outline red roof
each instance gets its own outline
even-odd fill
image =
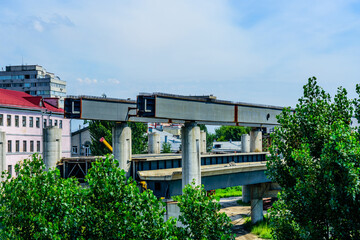
[[[24,92],[11,90],[3,89],[0,88],[0,105],[10,106],[15,107],[30,109],[40,109],[38,110],[45,109],[52,112],[54,112],[63,113],[63,109],[58,108],[51,105],[50,104],[43,101],[42,97],[38,96],[32,96]]]

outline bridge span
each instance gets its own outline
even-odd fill
[[[267,197],[276,197],[279,187],[272,184],[265,174],[266,168],[266,158],[267,152],[255,152],[251,153],[204,154],[201,155],[201,182],[204,186],[205,190],[210,190],[243,185],[243,201],[248,202],[252,200],[254,207],[252,214],[257,214],[257,218],[262,218],[262,198]],[[156,196],[160,198],[171,199],[173,196],[182,194],[182,158],[181,154],[136,154],[132,156],[130,171],[130,176],[138,182],[139,187],[151,189]],[[57,164],[62,177],[66,178],[71,177],[76,177],[79,181],[83,182],[88,171],[91,167],[91,163],[97,159],[105,157],[88,156],[86,157],[80,157],[62,158]]]
[[[262,197],[260,193],[269,182],[264,173],[264,167],[265,153],[262,153],[262,128],[278,125],[276,116],[281,113],[283,107],[218,100],[213,96],[183,96],[160,93],[152,94],[141,94],[136,97],[136,101],[132,100],[114,99],[81,96],[77,97],[70,97],[65,99],[64,114],[66,118],[112,121],[116,122],[113,132],[112,146],[115,159],[119,160],[120,168],[124,169],[128,176],[132,176],[139,181],[145,181],[157,196],[169,197],[175,194],[180,194],[184,186],[194,181],[196,185],[205,184],[205,188],[210,189],[243,184],[244,201],[251,195],[251,202],[257,210],[252,210],[252,222],[262,220]],[[183,124],[181,135],[181,156],[137,156],[131,154],[131,128],[126,124],[130,121],[137,122],[156,122],[179,123]],[[248,126],[253,128],[249,135],[242,135],[242,155],[238,155],[217,157],[201,155],[201,136],[198,124]],[[73,174],[76,168],[85,175],[90,162],[77,159],[78,163],[71,167],[74,161],[73,159],[64,159],[59,163],[63,165],[63,174]],[[261,161],[255,161],[257,166],[248,167],[245,158],[262,158]],[[232,157],[244,159],[238,162],[228,160]],[[216,164],[206,164],[210,162],[216,161]],[[159,167],[153,170],[154,165]]]

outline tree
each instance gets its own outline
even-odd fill
[[[40,156],[34,154],[31,160],[27,159],[15,166],[18,176],[13,179],[5,170],[2,175],[7,177],[5,181],[0,183],[0,239],[191,239],[232,239],[230,219],[223,213],[218,212],[220,205],[211,197],[207,197],[203,187],[186,186],[183,195],[178,197],[181,211],[180,220],[186,225],[185,229],[176,227],[176,219],[171,218],[164,222],[165,207],[163,202],[155,197],[151,190],[140,192],[135,181],[126,178],[124,170],[120,169],[118,161],[107,155],[105,159],[99,159],[93,163],[86,177],[87,187],[81,187],[75,178],[64,179],[60,178],[59,169],[53,169],[44,172],[45,166]]]
[[[15,178],[3,171],[3,176],[6,176],[6,180],[0,183],[0,220],[1,224],[0,235],[0,239],[73,239],[73,236],[80,236],[83,223],[82,216],[85,210],[85,205],[83,197],[83,190],[79,185],[76,179],[71,178],[67,179],[60,178],[59,170],[50,170],[46,172],[44,163],[39,155],[34,154],[31,159],[25,159],[22,163],[15,165],[15,170],[19,175]]]
[[[273,238],[278,239],[303,239],[360,239],[360,233],[359,207],[360,201],[360,150],[359,133],[350,127],[351,118],[354,112],[353,101],[348,99],[346,90],[340,87],[332,102],[330,95],[317,85],[316,78],[312,77],[304,87],[304,96],[300,98],[294,112],[287,107],[278,118],[280,125],[271,136],[273,141],[270,150],[271,155],[267,163],[269,177],[275,182],[279,183],[282,189],[279,198],[270,212],[271,216],[270,220],[273,230]]]
[[[247,134],[249,133],[251,129],[249,127],[233,126],[221,126],[220,128],[216,129],[215,130],[215,136],[217,141],[231,141],[229,140],[236,141],[241,141],[241,137],[243,134]]]
[[[4,172],[8,179],[0,184],[0,239],[177,239],[178,233],[175,219],[171,219],[165,222],[163,217],[165,209],[162,202],[157,199],[150,190],[141,193],[135,182],[131,179],[126,179],[125,172],[118,167],[118,162],[107,155],[105,160],[100,159],[93,163],[86,177],[88,187],[82,188],[75,178],[64,179],[60,178],[59,169],[52,169],[44,172],[45,166],[41,158],[34,154],[31,160],[27,159],[15,166],[18,176],[14,178]]]
[[[92,141],[90,148],[93,155],[98,156],[102,156],[112,152],[106,146],[98,141],[103,136],[108,143],[112,146],[112,129],[115,125],[115,122],[99,120],[88,120],[89,128]],[[147,127],[145,123],[140,123],[128,122],[128,126],[132,129],[132,154],[139,154],[145,152],[147,148],[147,141],[148,141],[146,133],[147,131]]]
[[[195,186],[195,181],[190,184],[186,185],[183,191],[183,195],[174,197],[174,200],[178,201],[178,205],[181,213],[178,220],[185,226],[182,230],[182,238],[191,239],[234,239],[234,235],[230,232],[232,226],[231,221],[225,213],[219,213],[220,205],[215,199],[214,195],[207,196],[207,193],[203,186]]]
[[[84,236],[88,239],[176,239],[177,234],[176,221],[173,219],[167,222],[164,221],[164,215],[165,209],[162,202],[157,199],[150,189],[141,193],[136,183],[131,178],[127,179],[124,170],[119,169],[119,162],[108,156],[105,160],[93,162],[86,179],[89,185],[86,195],[87,202],[86,207],[86,214],[84,214]]]
[[[169,143],[163,142],[162,147],[161,153],[171,153],[171,144]]]

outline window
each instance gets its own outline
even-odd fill
[[[3,126],[3,114],[0,114],[0,126]]]
[[[26,116],[22,116],[22,126],[25,127],[26,127]]]
[[[38,117],[36,117],[36,127],[39,128],[40,128],[40,118]]]
[[[33,127],[33,117],[29,117],[29,127]]]
[[[72,152],[73,154],[77,154],[78,152],[78,147],[76,146],[72,146]]]
[[[34,152],[34,141],[30,141],[30,152]]]
[[[40,152],[40,141],[37,141],[37,152]]]
[[[62,128],[62,120],[60,120],[59,123],[59,128]]]
[[[23,152],[27,152],[27,141],[23,141]]]
[[[44,127],[43,125],[44,129],[47,125],[47,121],[48,120],[44,119]]]
[[[12,141],[10,140],[8,140],[8,147],[7,145],[8,149],[8,152],[12,152]]]
[[[18,127],[19,127],[19,116],[17,115],[15,115],[15,126]]]
[[[20,141],[18,140],[16,140],[16,146],[14,147],[16,147],[15,151],[18,152],[20,151]]]
[[[58,120],[55,120],[54,122],[54,126],[58,126]]]
[[[11,126],[11,115],[7,115],[7,126]]]
[[[49,119],[49,126],[52,126],[52,119]]]
[[[8,172],[11,177],[12,175],[12,165],[8,165]]]

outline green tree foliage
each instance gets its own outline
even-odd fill
[[[102,156],[112,152],[107,147],[98,140],[103,136],[109,144],[112,145],[112,129],[115,125],[115,122],[106,121],[98,120],[88,120],[90,133],[92,141],[90,148],[93,156]],[[129,122],[128,125],[132,131],[132,154],[139,154],[145,152],[147,148],[147,136],[146,134],[147,130],[147,126],[143,123],[139,123]]]
[[[234,235],[231,232],[231,221],[225,213],[219,213],[220,208],[220,204],[215,200],[215,196],[208,196],[203,186],[195,186],[194,182],[186,186],[183,190],[183,195],[173,197],[178,203],[181,213],[179,219],[183,224],[185,226],[182,232],[182,238],[191,239],[234,239]]]
[[[86,238],[95,239],[170,239],[177,235],[174,219],[167,222],[164,221],[164,215],[165,209],[162,204],[153,194],[150,190],[141,193],[135,182],[131,179],[126,179],[124,170],[119,169],[117,161],[108,157],[103,161],[98,161],[94,162],[85,180],[89,183],[86,194],[87,203],[86,208],[84,234]]]
[[[308,82],[304,87],[304,95],[296,106],[294,114],[289,108],[284,109],[278,120],[281,125],[272,135],[272,144],[270,148],[271,156],[267,163],[269,175],[273,181],[277,182],[282,186],[282,191],[277,201],[271,211],[271,222],[274,239],[326,239],[360,239],[360,186],[360,150],[359,133],[350,127],[351,118],[353,114],[353,101],[348,99],[346,90],[340,87],[333,100],[322,88],[317,85],[316,78],[310,78]]]
[[[161,153],[171,153],[171,144],[169,143],[163,142],[162,147]]]
[[[134,180],[125,178],[125,172],[118,167],[119,163],[107,155],[106,159],[93,162],[86,177],[87,187],[81,187],[75,178],[63,179],[59,177],[59,169],[53,169],[44,172],[45,166],[41,158],[35,154],[31,160],[25,160],[21,163],[16,165],[15,169],[18,173],[17,178],[12,178],[9,174],[3,173],[7,178],[0,185],[0,239],[232,239],[230,219],[223,213],[217,213],[220,207],[218,203],[213,201],[213,197],[207,197],[203,187],[186,186],[183,195],[178,197],[181,212],[180,219],[187,226],[183,228],[176,227],[176,219],[164,220],[165,207],[163,202],[155,197],[150,189],[141,193]]]
[[[156,198],[151,191],[140,192],[135,182],[130,179],[126,179],[124,171],[118,168],[118,162],[107,156],[105,160],[94,162],[86,177],[89,187],[81,188],[75,178],[65,179],[59,178],[59,169],[44,171],[45,166],[40,156],[34,155],[32,160],[26,160],[22,163],[15,166],[19,177],[12,178],[7,174],[7,180],[1,183],[0,192],[0,218],[1,224],[0,239],[175,239],[178,234],[175,220],[164,221],[164,210],[163,203]]]
[[[231,141],[229,140],[236,141],[241,141],[241,135],[246,134],[247,134],[250,132],[251,128],[247,127],[235,126],[221,126],[220,128],[216,129],[215,130],[215,137],[217,141]]]
[[[72,239],[72,236],[80,236],[83,223],[82,217],[85,210],[85,206],[83,200],[83,191],[75,179],[60,179],[58,170],[44,171],[45,167],[40,156],[33,155],[32,160],[26,159],[22,163],[15,166],[15,171],[19,173],[15,179],[10,176],[3,173],[3,176],[8,178],[0,184],[0,220],[3,228],[0,231],[0,239]]]
[[[111,152],[104,144],[100,142],[100,138],[104,137],[107,142],[111,145],[112,145],[112,128],[114,127],[115,123],[110,121],[94,120],[90,120],[89,122],[88,120],[90,134],[92,141],[90,147],[92,155],[97,156],[103,156],[107,154],[112,153]]]

